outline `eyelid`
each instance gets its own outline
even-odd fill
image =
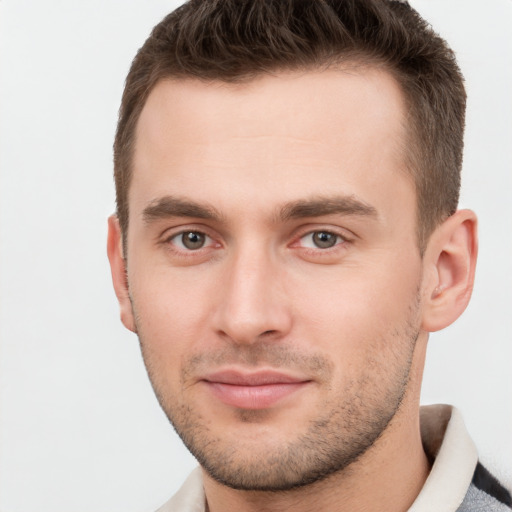
[[[158,238],[162,240],[166,240],[173,237],[186,232],[196,232],[201,233],[210,237],[214,239],[216,235],[214,235],[211,228],[203,224],[191,222],[192,223],[182,223],[168,227],[162,230],[158,236]]]

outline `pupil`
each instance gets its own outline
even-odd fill
[[[182,241],[184,246],[192,250],[201,248],[204,245],[205,237],[203,234],[195,232],[187,232],[182,235]]]
[[[316,232],[313,236],[313,240],[316,246],[320,248],[329,248],[334,246],[336,242],[336,235],[326,232]]]

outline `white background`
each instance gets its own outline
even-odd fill
[[[0,509],[4,512],[151,512],[164,502],[178,487],[194,463],[161,413],[146,377],[135,336],[125,331],[120,324],[105,252],[106,218],[114,209],[111,148],[124,78],[131,60],[153,27],[177,2],[158,0],[0,0],[1,101],[0,118],[0,413]],[[431,337],[422,402],[446,402],[458,405],[484,460],[511,485],[512,481],[512,322],[512,75],[511,0],[415,0],[413,4],[455,48],[468,85],[469,100],[462,205],[476,210],[480,218],[481,255],[473,303],[454,327]]]

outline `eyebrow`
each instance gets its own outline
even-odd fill
[[[220,221],[222,216],[214,207],[206,205],[201,205],[192,201],[187,200],[172,196],[165,196],[150,202],[144,209],[142,213],[143,220],[147,223],[160,219],[176,217],[190,217],[203,219]]]
[[[361,216],[378,218],[377,210],[372,206],[358,199],[354,196],[317,196],[310,199],[299,200],[289,203],[282,207],[279,213],[279,217],[283,220],[299,219],[309,217],[317,217],[336,214]]]
[[[316,196],[309,199],[302,199],[285,204],[278,211],[277,220],[285,221],[302,218],[317,217],[336,214],[341,215],[351,215],[373,217],[378,217],[376,208],[352,196]],[[142,213],[143,218],[146,223],[161,219],[176,217],[187,217],[218,221],[222,221],[222,216],[218,210],[210,205],[199,204],[192,201],[172,196],[164,196],[150,202],[144,209]]]

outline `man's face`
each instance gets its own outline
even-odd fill
[[[214,478],[238,489],[284,489],[312,482],[350,464],[373,444],[398,411],[406,389],[420,322],[421,261],[416,242],[415,192],[403,164],[404,126],[402,97],[398,85],[384,71],[351,69],[264,77],[243,85],[186,81],[160,82],[152,92],[138,122],[133,179],[129,193],[130,213],[127,252],[127,270],[133,317],[147,369],[161,405],[191,451]]]

